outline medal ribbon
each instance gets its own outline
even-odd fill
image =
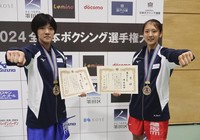
[[[145,67],[144,69],[145,71],[145,82],[151,82],[150,81],[152,68],[156,57],[159,49],[160,47],[160,45],[158,44],[155,50],[154,50],[152,58],[149,65],[148,64],[148,48],[146,48],[145,57],[145,65],[144,63]],[[151,83],[147,83],[149,84]]]
[[[47,50],[42,47],[47,57],[48,61],[50,64],[51,68],[53,72],[54,80],[57,80],[58,74],[57,64],[56,60],[56,56],[54,51],[51,47],[51,52],[52,58],[47,51]]]

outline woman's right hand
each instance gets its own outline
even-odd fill
[[[24,52],[17,50],[8,50],[6,53],[7,60],[11,62],[12,63],[18,64],[16,65],[18,66],[23,66],[25,64],[26,60]]]
[[[118,97],[122,94],[121,93],[117,91],[114,91],[112,94],[113,96]]]

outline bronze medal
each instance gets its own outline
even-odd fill
[[[56,79],[53,84],[54,85],[53,89],[53,93],[55,96],[59,95],[60,91],[58,81]]]
[[[146,49],[146,50],[144,58],[144,71],[145,73],[144,78],[145,82],[144,80],[144,86],[142,90],[143,94],[146,95],[150,95],[152,91],[150,85],[150,81],[152,72],[153,66],[156,61],[156,59],[159,49],[161,48],[159,44],[158,44],[155,49],[154,51],[153,49],[153,54],[149,62],[149,57],[150,51],[149,51],[147,46]]]
[[[150,86],[146,85],[143,87],[143,94],[146,95],[150,95],[151,94],[151,90]]]

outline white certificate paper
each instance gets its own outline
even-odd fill
[[[88,70],[86,67],[81,67],[83,68],[58,68],[59,74],[59,84],[60,88],[61,98],[64,99],[71,96],[76,96],[83,92],[86,93],[91,92],[95,92],[95,90],[91,80],[90,77]]]
[[[138,94],[138,67],[135,65],[131,66],[97,66],[97,70],[98,88],[98,92],[101,93],[108,93],[119,92],[125,94]]]

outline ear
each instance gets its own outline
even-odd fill
[[[160,33],[159,37],[162,38],[162,33]]]

